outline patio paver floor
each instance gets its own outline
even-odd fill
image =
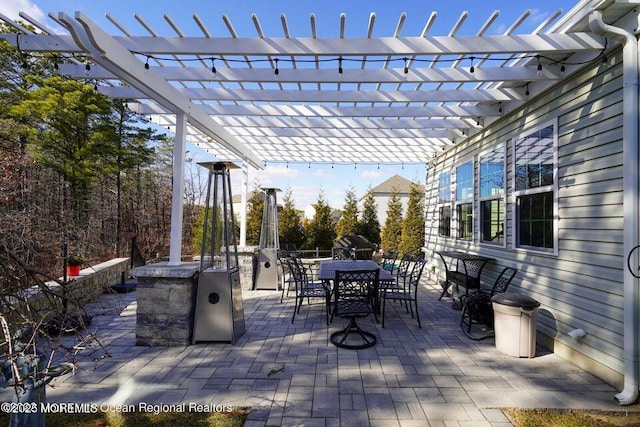
[[[153,404],[189,403],[215,405],[250,406],[251,410],[246,426],[288,425],[329,426],[347,425],[351,427],[374,425],[395,426],[510,426],[509,420],[496,408],[510,407],[531,408],[563,408],[609,410],[639,410],[638,405],[621,408],[614,400],[615,388],[539,347],[533,359],[509,357],[496,350],[493,338],[474,342],[463,335],[458,325],[460,312],[453,310],[446,300],[438,301],[439,292],[435,285],[423,281],[419,303],[423,327],[418,329],[417,322],[398,303],[387,304],[386,328],[374,323],[373,316],[360,323],[377,334],[379,343],[371,348],[357,351],[335,348],[329,341],[330,333],[342,327],[344,319],[336,319],[327,327],[321,305],[304,305],[292,325],[293,297],[280,304],[280,292],[243,290],[246,332],[234,346],[228,343],[206,343],[181,347],[140,347],[135,345],[135,294],[105,295],[91,307],[95,314],[89,329],[95,331],[111,356],[97,361],[83,360],[75,374],[56,379],[47,392],[49,402]],[[10,400],[9,390],[2,390],[0,398]]]

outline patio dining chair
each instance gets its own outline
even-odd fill
[[[400,261],[396,270],[395,281],[391,287],[398,289],[404,289],[407,280],[411,273],[411,268],[416,258],[413,254],[409,253],[404,253]]]
[[[463,300],[462,313],[460,323],[461,327],[466,334],[470,334],[472,324],[483,324],[490,328],[493,328],[493,311],[491,299],[495,294],[505,292],[519,270],[509,267],[503,269],[490,289],[481,288],[475,293],[465,297]]]
[[[376,268],[371,270],[364,270],[336,271],[333,286],[333,296],[334,300],[331,321],[335,316],[349,319],[348,325],[343,329],[331,334],[330,341],[338,347],[350,349],[363,349],[375,345],[377,341],[376,335],[361,328],[357,323],[357,319],[373,314],[377,323],[378,319],[373,303],[372,293],[378,292],[378,286],[380,269]]]
[[[294,322],[296,314],[299,314],[302,304],[305,299],[310,303],[311,298],[322,298],[325,307],[327,324],[329,323],[328,308],[328,291],[325,285],[321,282],[313,281],[306,269],[300,258],[296,256],[286,257],[287,263],[295,285],[295,302],[293,314],[291,323]]]
[[[396,261],[400,251],[394,250],[386,250],[383,254],[380,264],[381,268],[382,268],[388,271],[393,272],[397,267]]]
[[[422,273],[426,264],[426,260],[422,259],[418,259],[413,262],[413,267],[409,275],[404,288],[388,288],[381,291],[382,305],[382,326],[384,329],[385,321],[385,317],[386,303],[387,299],[395,300],[405,302],[408,312],[410,311],[412,318],[414,318],[414,308],[419,327],[421,328],[421,322],[419,316],[417,301],[417,292]]]
[[[281,281],[281,298],[280,302],[282,303],[285,296],[285,291],[288,298],[290,292],[295,286],[294,278],[289,267],[288,258],[292,256],[288,252],[279,249],[277,253],[279,264],[282,270]]]

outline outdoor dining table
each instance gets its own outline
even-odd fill
[[[321,260],[318,272],[318,279],[324,282],[328,290],[327,304],[329,305],[332,286],[336,271],[344,271],[367,270],[379,269],[379,285],[382,289],[386,285],[394,282],[394,278],[390,271],[384,269],[373,260],[344,260],[330,259],[330,260]],[[378,290],[374,290],[374,300],[376,312],[379,312],[379,295]]]
[[[471,254],[460,251],[436,251],[442,260],[445,268],[445,282],[439,300],[446,294],[450,285],[454,284],[456,288],[456,293],[458,293],[458,286],[465,287],[465,293],[468,294],[470,289],[480,290],[480,277],[485,265],[491,261],[495,261],[494,258]],[[454,271],[448,264],[446,258],[450,258],[452,265],[454,259],[456,262],[456,268]]]

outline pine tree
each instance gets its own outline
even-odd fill
[[[366,238],[373,243],[380,244],[381,240],[381,233],[380,224],[377,215],[377,205],[373,194],[370,189],[366,194],[363,205],[362,215],[357,227],[358,233]]]
[[[358,230],[358,211],[357,200],[355,192],[352,186],[346,193],[344,209],[343,210],[336,226],[337,240],[345,236],[357,234]]]
[[[246,232],[246,245],[259,245],[264,206],[264,201],[263,192],[259,190],[257,186],[256,186],[253,191],[252,195],[248,201]]]
[[[399,197],[399,192],[397,188],[394,188],[388,203],[387,216],[381,236],[381,247],[385,250],[399,250],[402,236],[402,203]]]
[[[424,194],[416,183],[412,183],[407,208],[407,213],[402,225],[402,240],[400,246],[401,252],[417,252],[424,246],[425,222],[425,215]]]
[[[300,222],[300,213],[295,208],[295,203],[293,198],[291,189],[288,189],[284,196],[283,202],[284,202],[282,210],[279,214],[279,232],[280,244],[285,243],[294,244],[297,248],[301,248],[303,246],[305,239],[304,231]]]
[[[318,197],[317,203],[313,205],[315,212],[314,218],[310,221],[306,230],[306,234],[307,240],[306,247],[311,249],[315,248],[324,249],[329,249],[333,247],[333,244],[336,237],[335,222],[332,216],[332,211],[324,197],[324,193],[321,191]]]

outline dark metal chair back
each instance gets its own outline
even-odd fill
[[[370,270],[336,271],[334,282],[334,315],[341,317],[362,317],[375,312],[372,305],[373,295],[377,292],[379,280],[379,269]]]
[[[397,283],[401,287],[405,285],[406,279],[410,274],[410,268],[415,258],[413,254],[409,253],[405,253],[402,257],[398,266],[396,277]]]
[[[384,269],[389,271],[393,271],[396,267],[395,261],[396,261],[399,254],[399,251],[395,250],[388,250],[384,252],[384,253],[381,260],[381,267]]]
[[[505,267],[502,271],[496,280],[491,290],[491,294],[492,296],[497,293],[502,293],[506,291],[511,282],[514,278],[518,271],[517,269],[509,267]]]
[[[409,277],[406,289],[414,293],[414,299],[417,292],[418,285],[421,278],[422,273],[426,264],[426,260],[422,259],[416,259],[413,263],[413,267],[409,276]]]

